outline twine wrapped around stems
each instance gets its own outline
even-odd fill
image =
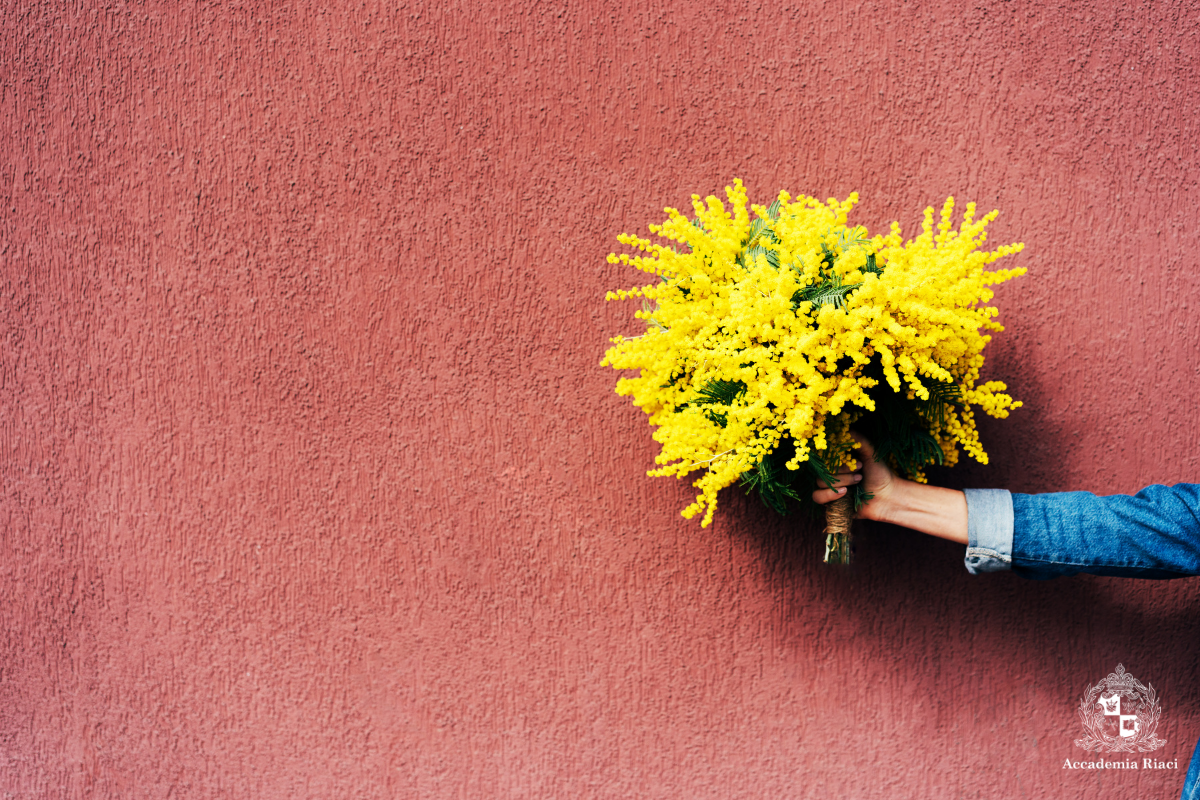
[[[851,525],[854,515],[852,501],[848,493],[825,505],[826,519],[826,546],[824,558],[825,563],[846,564],[851,563]]]

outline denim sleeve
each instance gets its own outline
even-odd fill
[[[1014,519],[1012,496],[1006,489],[966,489],[965,493],[968,509],[968,545],[964,563],[971,574],[1009,570],[1012,565],[1012,554]]]
[[[1010,556],[1013,571],[1027,578],[1042,579],[1081,573],[1100,575],[1151,578],[1173,578],[1200,574],[1200,484],[1179,484],[1172,487],[1153,485],[1132,496],[1118,495],[1101,497],[1084,491],[1030,495],[1012,494],[1013,531]]]

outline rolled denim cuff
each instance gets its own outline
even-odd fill
[[[1009,570],[1012,566],[1012,555],[1014,524],[1014,517],[1012,497],[1009,491],[1001,489],[965,489],[965,493],[968,509],[968,544],[964,561],[967,570],[972,574]]]

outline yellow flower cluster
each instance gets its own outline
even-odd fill
[[[711,522],[719,491],[756,466],[786,435],[795,443],[796,455],[786,466],[794,471],[817,450],[831,469],[849,462],[849,426],[875,405],[869,393],[879,382],[863,373],[874,358],[891,390],[925,401],[934,382],[956,384],[961,402],[928,419],[947,464],[956,463],[959,446],[983,464],[987,461],[976,431],[971,404],[1000,419],[1018,405],[999,382],[977,383],[988,337],[982,330],[999,331],[990,286],[1024,273],[1024,268],[989,271],[984,267],[1004,255],[1021,251],[1021,243],[981,252],[994,211],[977,221],[970,203],[957,230],[952,228],[953,198],[947,199],[935,229],[932,208],[926,208],[922,234],[904,243],[897,222],[886,235],[868,238],[865,229],[846,225],[857,194],[842,202],[781,194],[771,207],[749,206],[741,180],[726,188],[728,207],[715,197],[692,196],[695,221],[668,207],[666,221],[649,229],[674,244],[663,245],[625,234],[617,238],[643,255],[609,255],[609,262],[629,264],[660,278],[654,285],[608,293],[608,299],[643,298],[644,335],[615,338],[601,365],[639,371],[638,376],[619,379],[616,390],[645,411],[662,448],[649,475],[681,477],[699,471],[697,499],[682,512],[686,518],[704,512],[702,527]],[[744,386],[737,398],[720,404],[696,402],[708,386]]]

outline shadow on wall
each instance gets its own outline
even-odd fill
[[[798,510],[783,518],[735,486],[723,491],[717,522],[706,534],[744,542],[764,567],[774,600],[775,657],[791,666],[794,686],[809,684],[810,710],[861,727],[883,721],[900,704],[915,699],[926,706],[898,724],[907,737],[927,732],[946,746],[969,749],[992,739],[1008,756],[1052,760],[1072,751],[1078,732],[1075,711],[1083,693],[1120,663],[1157,690],[1164,703],[1164,731],[1171,740],[1172,756],[1187,760],[1200,716],[1200,683],[1192,675],[1200,646],[1200,597],[1195,596],[1193,580],[1149,581],[1081,576],[1034,582],[1010,573],[972,576],[963,567],[963,546],[894,526],[856,522],[856,561],[847,568],[823,564],[823,519],[809,520]],[[931,483],[955,487],[1003,487],[1026,493],[1066,488],[1067,454],[1076,443],[1061,425],[1061,395],[1022,365],[1036,361],[1037,342],[1015,334],[991,351],[985,379],[1003,378],[1025,406],[1004,421],[980,417],[980,432],[991,465],[979,465],[966,456],[957,468],[932,470]],[[901,744],[858,731],[860,746],[892,748]]]
[[[1192,675],[1200,649],[1200,598],[1186,590],[1187,579],[1155,582],[1081,575],[1034,582],[1009,573],[972,576],[963,568],[963,546],[890,525],[856,522],[856,562],[846,568],[822,564],[823,520],[810,522],[798,514],[781,518],[748,496],[729,497],[722,511],[736,519],[774,572],[787,606],[782,610],[783,646],[796,661],[809,661],[817,651],[842,666],[876,660],[876,666],[859,674],[886,674],[877,664],[894,664],[908,690],[931,699],[940,718],[952,719],[954,729],[975,730],[988,716],[1001,725],[1035,715],[1062,734],[1064,748],[1075,733],[1074,708],[1086,688],[1123,662],[1134,675],[1155,686],[1168,708],[1167,720],[1184,731],[1183,738],[1195,738],[1190,720],[1200,714],[1200,686]],[[844,633],[831,635],[829,627],[840,627]],[[1191,742],[1174,744],[1190,752]]]

